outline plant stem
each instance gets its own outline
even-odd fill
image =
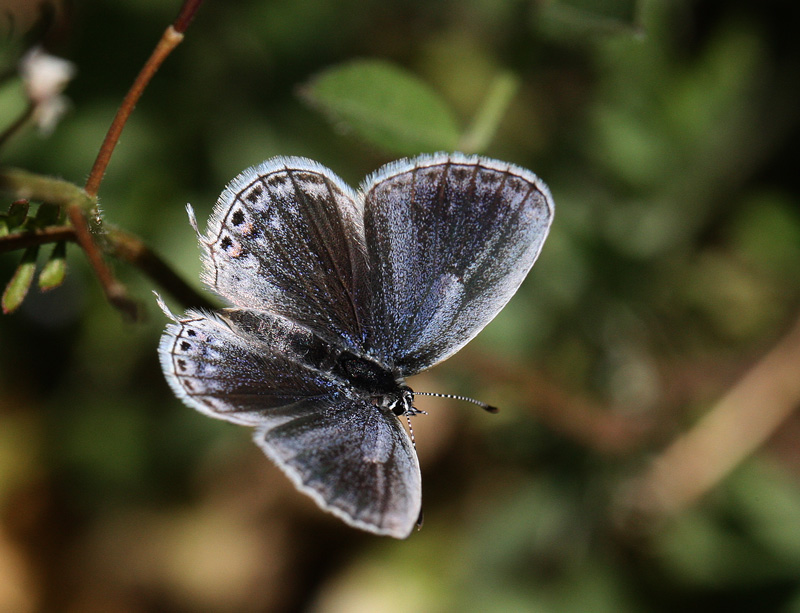
[[[172,26],[168,26],[152,53],[133,83],[116,114],[101,146],[85,185],[85,191],[92,197],[96,197],[104,174],[123,129],[126,123],[142,94],[159,67],[169,54],[183,39],[183,34],[175,30]]]
[[[0,169],[0,188],[12,193],[16,198],[52,204],[65,207],[77,203],[88,210],[94,207],[94,199],[89,198],[83,190],[72,183],[64,180],[37,174],[25,170],[13,168]]]
[[[519,87],[519,80],[511,72],[504,72],[497,76],[492,83],[484,100],[470,126],[462,135],[458,148],[465,153],[474,153],[483,151],[489,144],[495,135],[502,118]]]
[[[88,177],[84,188],[89,197],[96,198],[101,182],[123,129],[142,94],[164,60],[183,39],[183,33],[188,26],[202,0],[186,0],[183,4],[174,25],[168,26],[158,43],[127,93],[108,130]],[[69,206],[68,214],[75,229],[77,240],[85,252],[110,302],[128,314],[135,316],[137,309],[135,305],[126,295],[124,286],[117,281],[103,260],[99,250],[92,239],[86,216],[86,212],[75,206]]]
[[[490,359],[468,352],[472,365],[494,383],[509,384],[520,392],[522,398],[533,399],[527,401],[531,411],[547,427],[601,454],[622,456],[644,445],[654,428],[654,421],[645,417],[623,416],[588,398],[575,394],[568,394],[558,385],[551,381],[536,368],[522,368],[494,356]]]
[[[108,301],[134,321],[138,319],[139,313],[139,305],[127,295],[124,285],[117,281],[107,264],[103,259],[101,252],[93,240],[84,211],[77,205],[73,204],[68,207],[67,213],[74,229],[77,242],[83,249],[99,281]]]
[[[65,240],[81,243],[80,228],[84,228],[87,233],[91,232],[86,223],[85,212],[94,208],[96,200],[90,197],[80,188],[69,182],[16,169],[2,169],[0,173],[0,188],[10,192],[17,197],[64,207],[70,215],[71,226],[54,226],[26,232],[16,232],[0,237],[0,253]],[[103,249],[106,253],[129,263],[138,268],[162,287],[186,307],[216,308],[211,302],[177,275],[167,264],[147,247],[138,237],[114,228],[108,228],[103,236]],[[109,300],[128,315],[135,316],[138,312],[138,305],[127,297],[123,286],[116,281],[103,260],[99,250],[92,243],[93,249],[86,251]],[[92,253],[97,253],[101,271],[98,273],[97,261],[91,261]],[[76,225],[75,212],[81,214]]]
[[[108,231],[107,235],[110,254],[135,266],[166,290],[185,307],[211,309],[218,308],[209,299],[187,283],[163,260],[145,245],[137,236],[115,228]]]
[[[179,12],[178,16],[173,23],[172,26],[177,33],[184,33],[190,24],[203,0],[185,0]]]
[[[0,237],[0,253],[12,251],[38,245],[65,240],[72,241],[76,241],[75,232],[73,226],[53,226],[46,228],[33,231],[19,232]]]
[[[110,303],[134,319],[138,316],[138,305],[128,297],[124,286],[114,277],[93,237],[88,220],[88,214],[96,214],[97,194],[109,162],[129,117],[150,81],[164,60],[183,39],[183,33],[191,22],[203,0],[185,0],[173,24],[167,28],[123,100],[104,138],[83,190],[70,183],[15,170],[0,171],[0,185],[21,197],[64,206],[73,228],[61,227],[7,236],[0,240],[0,251],[62,240],[75,240],[84,251]],[[209,302],[181,279],[159,258],[143,245],[139,239],[116,229],[105,236],[109,242],[107,249],[115,255],[136,265],[187,305],[213,307]],[[22,126],[34,111],[32,106],[0,135],[0,145]]]
[[[172,25],[168,26],[152,53],[131,86],[118,110],[106,135],[85,184],[85,191],[91,196],[96,196],[111,157],[126,123],[147,86],[165,59],[184,38],[184,33],[203,0],[185,0],[177,17]]]

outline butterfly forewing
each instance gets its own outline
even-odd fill
[[[267,414],[255,434],[255,439],[267,455],[281,467],[299,488],[308,494],[323,508],[332,512],[351,525],[376,533],[405,538],[413,529],[421,508],[421,477],[416,455],[408,436],[394,415],[377,409],[367,400],[359,400],[337,394],[321,401],[303,401]]]
[[[276,313],[311,328],[326,338],[343,341],[356,350],[363,347],[363,327],[370,312],[365,287],[366,265],[361,201],[353,191],[329,170],[310,160],[299,158],[277,158],[244,172],[231,183],[220,197],[210,221],[206,242],[205,281],[222,296],[237,306]]]
[[[515,293],[537,257],[552,221],[553,205],[548,189],[533,173],[514,166],[474,156],[437,155],[389,165],[372,176],[363,186],[365,197],[365,226],[375,320],[378,331],[373,341],[406,375],[416,373],[453,354],[489,323]]]

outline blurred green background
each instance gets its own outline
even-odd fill
[[[158,365],[155,348],[165,322],[149,292],[157,287],[139,271],[117,261],[114,270],[148,309],[144,324],[128,323],[106,303],[78,248],[70,245],[66,283],[49,293],[32,292],[18,312],[0,318],[0,611],[320,611],[800,611],[800,421],[790,410],[800,404],[798,334],[790,332],[800,304],[800,168],[797,154],[800,99],[800,10],[795,2],[568,0],[541,1],[206,0],[180,46],[151,83],[128,125],[99,192],[106,221],[138,234],[198,288],[199,252],[183,206],[191,201],[202,226],[225,183],[246,167],[275,155],[302,155],[320,161],[354,185],[387,160],[453,143],[532,169],[550,185],[558,213],[537,265],[513,301],[476,340],[449,361],[410,382],[415,389],[472,395],[503,408],[495,417],[467,405],[425,398],[415,429],[423,476],[425,527],[402,542],[361,533],[316,509],[252,445],[248,430],[201,417],[171,396]],[[34,2],[0,1],[1,71],[14,70],[19,54],[36,42],[77,64],[78,75],[67,90],[72,108],[52,135],[18,134],[0,151],[1,163],[83,184],[118,103],[180,4],[161,0],[76,0],[36,23]],[[405,141],[389,126],[370,132],[368,119],[322,87],[324,75],[357,59],[388,61],[430,95],[430,114]],[[717,442],[735,460],[706,489],[671,513],[661,512],[646,494],[667,448],[687,432],[715,432],[706,414],[732,417]],[[0,131],[13,122],[26,103],[13,77],[0,84]],[[720,456],[702,446],[677,476],[690,482]],[[21,254],[0,254],[0,282],[10,279]],[[751,375],[758,393],[744,398],[730,391]],[[486,132],[476,140],[475,117],[488,117]]]

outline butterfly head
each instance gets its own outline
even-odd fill
[[[413,389],[401,383],[393,392],[381,395],[378,399],[378,405],[382,408],[393,413],[398,417],[416,415],[422,412],[413,407],[414,395]]]

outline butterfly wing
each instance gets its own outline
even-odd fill
[[[254,437],[256,442],[264,451],[290,478],[299,489],[310,496],[321,508],[334,514],[352,526],[378,534],[404,538],[410,534],[419,516],[421,505],[421,477],[417,457],[407,433],[393,414],[379,409],[366,399],[353,399],[340,393],[326,398],[305,400],[266,414]]]
[[[335,392],[338,384],[312,364],[313,357],[325,354],[328,349],[327,344],[309,330],[280,317],[249,310],[227,309],[210,314],[189,311],[183,319],[175,319],[163,333],[159,347],[160,361],[168,382],[176,395],[193,408],[209,416],[244,425],[260,425],[264,412],[307,398],[320,398]]]
[[[393,360],[404,375],[414,374],[452,355],[490,322],[517,290],[538,256],[553,217],[553,203],[547,187],[532,173],[519,167],[480,157],[438,154],[389,164],[367,179],[362,186],[365,202],[365,229],[377,335],[370,342]]]
[[[210,219],[205,241],[204,279],[209,286],[236,306],[274,313],[311,328],[318,334],[332,340],[341,339],[354,349],[363,347],[364,327],[370,311],[365,293],[366,263],[364,240],[362,200],[341,179],[325,167],[307,159],[278,157],[246,170],[233,180],[221,195]]]
[[[185,403],[206,415],[244,425],[257,426],[255,440],[264,451],[317,504],[350,524],[375,533],[404,538],[411,532],[421,507],[421,479],[417,458],[409,437],[395,415],[374,405],[366,394],[348,386],[325,367],[337,349],[305,327],[276,315],[243,309],[228,309],[209,315],[191,311],[167,326],[159,347],[160,360],[170,386]]]

